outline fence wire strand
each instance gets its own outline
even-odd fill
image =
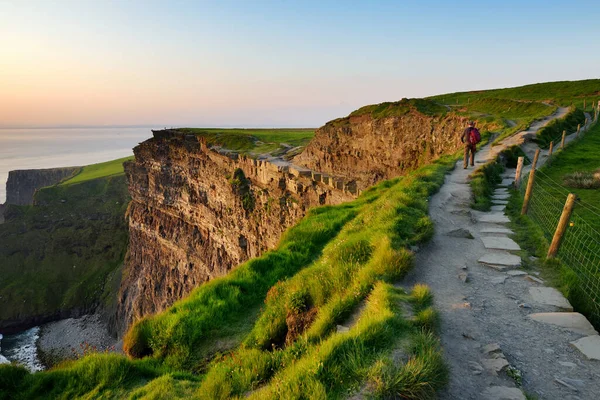
[[[578,200],[573,211],[565,234],[558,252],[557,257],[563,264],[577,276],[578,284],[575,295],[580,303],[585,305],[586,312],[597,327],[600,323],[600,227],[587,220],[584,215],[586,211],[600,216],[599,210],[593,205]],[[540,170],[536,170],[533,190],[528,209],[528,215],[542,230],[547,240],[551,241],[558,224],[569,190],[552,179]],[[528,177],[526,177],[520,187],[521,194],[524,195]]]

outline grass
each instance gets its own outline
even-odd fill
[[[103,299],[110,303],[116,301],[116,293],[105,293],[111,286],[105,284],[108,277],[121,266],[127,246],[127,227],[123,215],[130,199],[124,175],[89,180],[76,184],[55,186],[42,189],[35,194],[36,206],[8,206],[5,213],[6,221],[0,227],[0,295],[3,305],[0,309],[0,321],[25,320],[36,317],[55,317],[61,312],[91,309]]]
[[[351,113],[348,117],[356,117],[364,115],[369,115],[374,119],[396,116],[402,116],[408,113],[413,109],[421,113],[429,116],[438,115],[443,115],[448,111],[447,108],[433,101],[425,99],[409,99],[405,98],[396,102],[387,102],[365,106]]]
[[[591,108],[591,100],[597,100],[600,92],[600,79],[588,79],[590,80],[548,82],[510,88],[462,92],[439,95],[428,98],[443,104],[456,105],[457,103],[461,106],[480,99],[502,99],[528,101],[542,102],[546,102],[563,107],[573,105],[578,108],[583,108],[583,99],[587,99],[587,103],[588,109]]]
[[[242,154],[250,156],[257,156],[263,154],[279,155],[283,154],[292,148],[306,146],[314,135],[314,129],[227,129],[205,128],[178,128],[181,132],[198,135],[204,137],[208,146],[217,146]]]
[[[106,177],[124,174],[123,163],[133,159],[133,156],[96,164],[85,166],[72,177],[60,183],[62,185],[69,185]]]
[[[471,187],[473,196],[471,207],[476,210],[484,211],[488,211],[492,204],[491,197],[497,184],[502,180],[500,176],[504,169],[504,167],[500,161],[493,161],[486,164],[482,167],[476,170],[470,177],[469,183]]]
[[[122,165],[129,157],[104,163],[83,167],[77,175],[57,185],[41,189],[35,195],[35,206],[8,205],[5,212],[6,222],[0,226],[0,296],[4,305],[0,309],[0,321],[5,321],[3,328],[18,327],[21,322],[32,323],[37,319],[52,319],[75,311],[82,312],[91,310],[100,304],[104,309],[115,306],[118,288],[113,281],[120,278],[120,271],[126,250],[128,237],[126,221],[123,217],[130,199]]]
[[[551,210],[531,204],[529,216],[520,216],[522,201],[520,193],[514,192],[506,208],[512,220],[512,227],[516,235],[516,239],[524,250],[524,260],[528,260],[528,255],[532,254],[539,258],[538,263],[542,268],[544,278],[552,285],[560,289],[578,311],[587,316],[596,327],[600,327],[600,319],[591,302],[598,301],[598,294],[589,292],[587,288],[590,282],[600,281],[600,274],[584,270],[593,266],[581,267],[579,262],[566,262],[564,250],[572,251],[577,240],[564,241],[556,259],[546,259],[549,244],[554,231],[544,229],[545,225],[538,225],[539,220],[558,220],[558,215],[547,215]],[[600,203],[600,191],[592,188],[564,187],[563,179],[575,172],[594,172],[600,163],[600,125],[596,125],[580,139],[570,145],[564,151],[560,151],[552,158],[552,163],[541,168],[536,178],[536,185],[542,184],[544,191],[536,194],[540,196],[551,197],[560,200],[546,200],[546,202],[558,202],[556,209],[560,210],[568,192],[575,193],[580,200],[580,204],[575,206],[574,213],[571,219],[577,227],[582,219],[598,231],[600,226],[600,214],[594,208],[582,206],[586,204],[594,206]],[[600,248],[592,249],[588,247],[595,242],[587,240],[587,248],[578,245],[578,252],[591,251],[597,255]],[[567,230],[567,234],[575,235],[578,231]]]
[[[556,119],[547,124],[547,125],[538,131],[536,135],[537,136],[536,140],[540,146],[545,148],[549,147],[550,142],[554,141],[556,147],[561,141],[563,130],[570,134],[576,131],[578,125],[584,126],[586,119],[582,110],[580,109],[571,108],[568,114],[564,117],[560,119]]]
[[[284,234],[277,248],[241,265],[228,275],[203,285],[164,312],[144,319],[134,325],[125,338],[125,349],[139,360],[113,355],[93,355],[46,372],[22,375],[12,367],[4,367],[7,374],[16,374],[19,381],[0,388],[20,398],[44,398],[61,393],[58,398],[93,397],[159,396],[165,393],[191,398],[222,398],[240,396],[259,398],[343,397],[349,393],[363,390],[376,394],[376,382],[383,382],[388,375],[396,377],[394,387],[381,389],[380,398],[392,393],[406,394],[407,398],[430,398],[447,379],[438,344],[433,334],[437,317],[430,307],[432,295],[426,287],[419,286],[409,295],[389,285],[404,275],[412,266],[413,257],[406,247],[428,240],[434,231],[427,214],[427,198],[440,187],[455,158],[447,157],[403,177],[386,181],[366,191],[355,202],[317,208]],[[391,369],[390,359],[393,349],[400,349],[407,356],[402,368]],[[216,353],[208,344],[216,339],[229,343]],[[336,325],[348,324],[349,332],[337,332]],[[404,315],[405,307],[413,308],[411,315]],[[389,365],[378,370],[377,365]]]

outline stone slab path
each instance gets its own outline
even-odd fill
[[[542,322],[531,317],[530,314],[555,313],[560,308],[532,296],[531,288],[542,288],[543,282],[534,271],[520,271],[521,257],[505,250],[487,249],[483,242],[492,237],[507,237],[511,233],[506,225],[510,220],[501,212],[483,213],[469,209],[470,189],[468,178],[473,169],[465,170],[458,164],[438,193],[431,198],[429,214],[436,226],[436,232],[432,240],[416,254],[416,267],[409,273],[406,282],[410,284],[421,282],[430,285],[435,297],[435,305],[441,316],[440,336],[450,371],[450,383],[440,395],[441,399],[525,399],[524,392],[542,399],[574,400],[579,399],[599,399],[600,389],[600,350],[600,337],[577,332],[562,325]],[[475,156],[480,165],[495,156],[500,149],[491,150],[487,145]],[[459,229],[468,230],[474,238],[455,237],[444,234]],[[469,279],[461,279],[466,264]],[[520,374],[521,384],[511,377]],[[506,200],[495,200],[494,204],[506,204]],[[503,184],[510,185],[508,174]],[[580,349],[587,350],[587,357]],[[489,348],[498,348],[490,353]]]

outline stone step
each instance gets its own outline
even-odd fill
[[[478,262],[492,267],[499,270],[504,270],[506,269],[520,267],[521,265],[521,259],[519,256],[515,255],[505,252],[499,252],[497,253],[489,253],[485,255],[478,259]]]
[[[499,194],[497,195],[492,195],[491,199],[494,200],[507,200],[510,196],[510,194]]]
[[[573,307],[565,297],[559,291],[554,288],[550,287],[530,287],[529,292],[534,302],[541,304],[552,306],[556,307],[562,310],[569,311],[573,311]]]
[[[491,206],[490,210],[494,212],[500,211],[504,211],[506,207],[506,205],[495,205]]]
[[[483,234],[513,234],[515,233],[511,230],[507,228],[501,227],[487,227],[489,228],[484,228],[479,231]]]
[[[596,335],[592,335],[577,340],[570,343],[570,344],[578,349],[587,359],[592,360],[600,360],[600,336]]]
[[[521,276],[528,275],[527,272],[520,270],[511,270],[506,272],[507,274],[508,275],[513,277],[517,276]]]
[[[507,237],[486,236],[481,238],[485,247],[488,249],[492,249],[505,250],[516,251],[521,250],[520,246],[513,240]]]
[[[597,335],[597,333],[591,324],[584,316],[579,313],[573,312],[553,312],[549,313],[538,313],[530,314],[528,317],[536,321],[565,328],[571,331],[585,335]]]
[[[490,213],[485,213],[481,214],[478,218],[479,222],[490,223],[506,223],[510,222],[509,218],[501,212],[488,212]]]
[[[508,204],[508,201],[506,200],[496,200],[492,199],[492,203],[498,205],[504,205]]]
[[[506,178],[502,180],[502,182],[498,186],[505,187],[509,186],[513,184],[514,180],[513,178]]]

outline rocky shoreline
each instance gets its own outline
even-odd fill
[[[40,359],[46,368],[50,368],[60,362],[69,359],[78,358],[86,354],[93,352],[122,352],[122,342],[111,336],[109,333],[107,325],[98,314],[92,314],[90,315],[85,315],[79,318],[70,318],[46,324],[41,327],[39,338],[36,343],[38,354]]]

